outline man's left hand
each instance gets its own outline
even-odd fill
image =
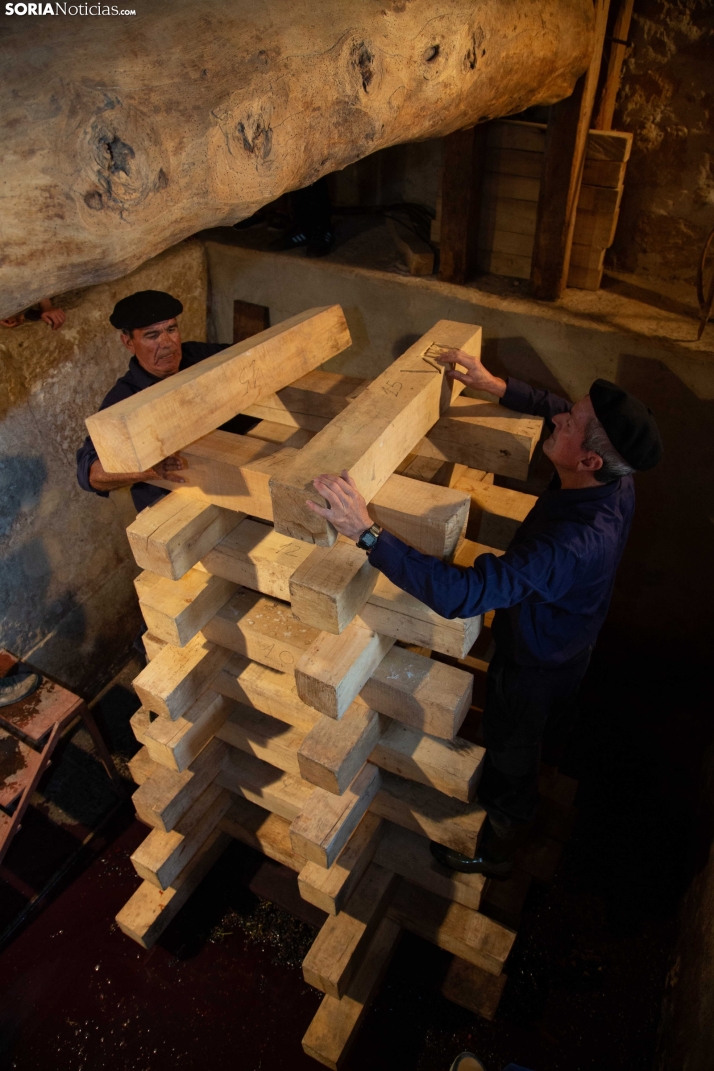
[[[313,480],[313,485],[318,492],[329,503],[331,508],[325,508],[309,500],[306,505],[314,512],[326,519],[342,534],[356,541],[373,523],[367,509],[365,501],[349,473],[345,469],[341,476],[324,474]]]
[[[56,308],[53,308],[43,311],[40,318],[51,327],[52,330],[56,330],[63,326],[66,319],[66,315],[62,309]]]

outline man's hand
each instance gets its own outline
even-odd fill
[[[185,483],[184,479],[176,473],[182,469],[188,468],[188,461],[179,454],[174,454],[161,461],[150,470],[132,473],[106,473],[99,460],[95,460],[92,464],[89,471],[89,483],[95,490],[104,491],[110,491],[130,486],[136,483],[159,479],[179,483]]]
[[[452,350],[447,353],[436,358],[441,363],[447,365],[457,364],[466,370],[465,372],[454,369],[447,370],[446,375],[448,379],[460,381],[470,388],[491,393],[500,398],[504,396],[507,388],[506,382],[502,379],[493,375],[485,369],[479,358],[473,357],[459,350]]]
[[[53,308],[42,312],[40,318],[51,327],[52,330],[56,330],[63,326],[66,319],[66,315],[62,309],[57,308]]]
[[[161,479],[179,483],[185,483],[185,479],[176,473],[188,467],[188,462],[182,455],[176,453],[159,462],[150,470],[143,474],[140,478],[144,480]]]
[[[365,501],[349,473],[345,469],[341,476],[326,474],[317,477],[313,482],[315,489],[330,503],[331,508],[322,507],[310,500],[306,501],[308,508],[326,519],[342,534],[356,541],[373,523],[368,513]]]

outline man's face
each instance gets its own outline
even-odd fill
[[[543,444],[543,451],[557,469],[570,472],[594,472],[602,467],[602,459],[592,451],[583,450],[582,445],[589,422],[595,415],[589,395],[575,403],[570,413],[558,414],[553,419],[554,429],[550,436]]]
[[[124,344],[137,359],[140,365],[153,376],[164,378],[177,372],[181,359],[181,337],[176,317],[141,328],[135,329],[129,334],[120,334]]]

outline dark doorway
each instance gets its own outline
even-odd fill
[[[241,300],[234,300],[233,311],[233,344],[238,343],[270,327],[270,315],[268,307]]]

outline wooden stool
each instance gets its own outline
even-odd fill
[[[81,718],[91,737],[99,758],[115,787],[120,791],[122,782],[106,744],[85,701],[47,678],[43,678],[39,688],[24,699],[8,707],[0,708],[0,863],[14,835],[20,828],[22,818],[40,778],[49,765],[52,753],[64,729],[77,717]],[[7,651],[0,649],[0,677],[8,676],[19,660]]]

